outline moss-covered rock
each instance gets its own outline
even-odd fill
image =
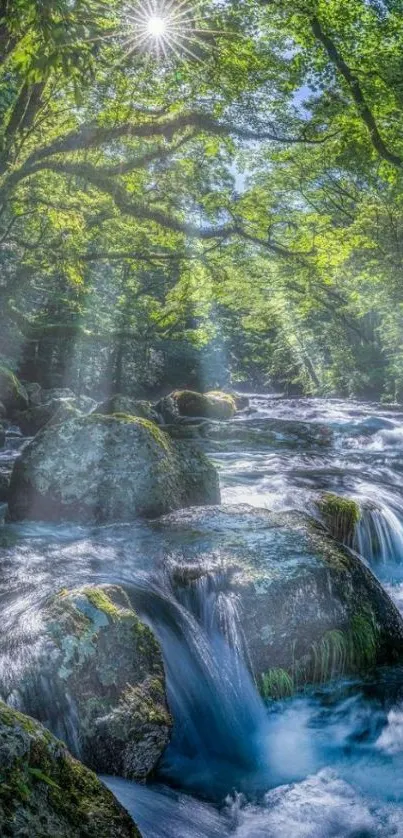
[[[17,410],[22,410],[28,407],[28,395],[25,389],[15,374],[6,366],[0,364],[0,400],[8,415]]]
[[[140,834],[128,814],[117,802],[111,793],[92,772],[74,759],[67,750],[65,746],[36,721],[12,709],[1,702],[0,707],[0,834],[6,838],[140,838]]]
[[[330,493],[324,493],[316,503],[316,505],[324,524],[330,533],[335,539],[348,545],[352,545],[354,541],[355,529],[360,519],[361,515],[360,507],[356,501]]]
[[[324,682],[336,676],[368,672],[376,665],[403,661],[403,620],[397,609],[379,583],[358,557],[336,543],[315,521],[300,513],[276,514],[246,506],[224,506],[208,510],[198,509],[185,510],[165,517],[156,525],[164,534],[169,567],[174,587],[178,588],[198,585],[202,576],[212,595],[225,592],[229,597],[236,597],[240,623],[240,633],[246,639],[247,655],[254,676],[263,694],[285,695],[307,683]]]
[[[200,450],[189,443],[175,443],[153,423],[140,418],[121,415],[105,416],[91,414],[83,417],[69,419],[63,423],[47,425],[22,452],[14,467],[10,486],[9,513],[12,520],[31,519],[93,521],[98,522],[134,520],[137,516],[153,516],[188,505],[217,504],[220,498],[217,473],[212,464]]]
[[[188,390],[176,390],[169,395],[163,398],[155,407],[157,411],[163,418],[166,423],[174,423],[182,418],[197,417],[208,418],[214,420],[227,420],[233,417],[236,411],[236,406],[234,398],[230,395],[220,391],[214,391],[204,394]]]
[[[60,702],[56,728],[79,758],[94,770],[140,780],[145,779],[154,769],[169,740],[171,721],[166,701],[164,669],[160,649],[152,631],[140,621],[127,596],[121,588],[109,585],[62,591],[49,602],[44,616],[46,643],[40,658],[35,665],[35,672],[39,672],[42,689],[54,697],[53,704]],[[24,708],[51,726],[53,720],[42,718],[42,703],[37,704],[36,675],[28,671],[21,679],[20,696]],[[74,736],[64,715],[74,719]]]
[[[94,412],[104,415],[124,414],[143,418],[157,423],[159,417],[157,412],[149,401],[133,399],[127,396],[121,394],[117,394],[100,403],[94,408]]]

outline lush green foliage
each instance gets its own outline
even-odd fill
[[[206,30],[197,46],[198,58],[172,52],[165,61],[125,45],[122,32],[127,5],[119,0],[0,0],[0,293],[3,319],[0,352],[28,377],[56,376],[87,388],[107,378],[118,391],[131,378],[157,387],[164,369],[182,368],[182,382],[172,372],[173,384],[195,385],[194,368],[198,364],[209,386],[222,384],[222,367],[229,367],[235,378],[316,393],[402,398],[403,390],[401,250],[403,137],[403,3],[399,0],[260,0],[229,0],[221,5],[205,0],[197,8],[198,26]]]

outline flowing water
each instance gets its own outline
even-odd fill
[[[247,668],[247,651],[235,599],[225,592],[225,580],[203,579],[180,595],[175,595],[167,569],[164,533],[146,523],[97,527],[32,524],[7,525],[0,529],[0,605],[3,625],[0,641],[0,696],[37,716],[78,753],[73,712],[62,696],[54,696],[38,672],[28,692],[21,693],[19,673],[33,660],[41,643],[41,606],[49,594],[61,588],[106,581],[124,584],[140,614],[154,627],[162,646],[166,666],[169,702],[175,722],[173,736],[153,785],[140,786],[118,778],[103,778],[135,818],[145,838],[261,838],[390,838],[403,838],[403,671],[393,670],[380,673],[376,681],[336,683],[266,707],[258,695]],[[363,509],[354,544],[403,610],[403,411],[377,405],[332,400],[286,399],[258,396],[251,398],[251,406],[224,429],[215,425],[204,441],[220,472],[223,501],[277,509],[304,509],[316,514],[315,498],[325,490],[355,498]],[[11,433],[0,463],[17,456],[21,441]]]

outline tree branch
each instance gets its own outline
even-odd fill
[[[349,88],[357,108],[358,113],[368,130],[373,146],[380,156],[389,163],[396,167],[402,167],[403,159],[388,148],[380,133],[376,120],[366,100],[358,80],[342,56],[334,41],[325,33],[318,18],[315,17],[311,19],[311,28],[315,38],[321,43],[327,54],[330,60],[344,78]]]

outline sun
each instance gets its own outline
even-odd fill
[[[211,46],[211,36],[219,33],[207,28],[205,21],[197,19],[197,6],[189,0],[137,0],[126,7],[124,26],[123,46],[127,57],[138,51],[152,53],[158,58],[167,59],[171,56],[192,58],[199,61],[203,60],[207,45]]]
[[[156,15],[151,15],[147,23],[147,29],[150,35],[150,36],[158,38],[163,37],[166,31],[167,27],[166,21],[163,17]]]

